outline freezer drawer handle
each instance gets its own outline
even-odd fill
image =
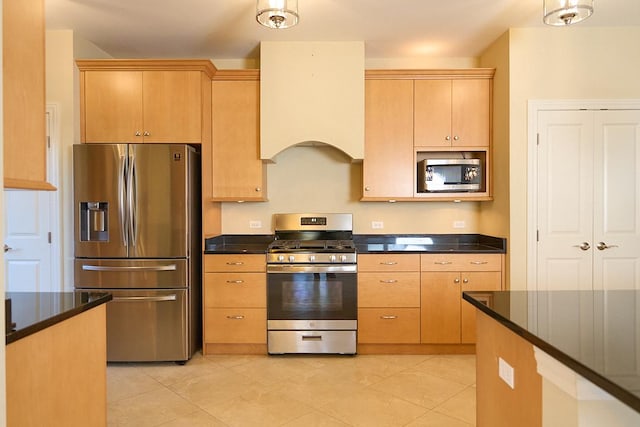
[[[322,341],[322,335],[304,335],[301,337],[302,341]]]
[[[130,267],[122,266],[107,266],[85,265],[82,266],[82,270],[87,271],[110,271],[108,272],[118,271],[173,271],[177,270],[177,266],[174,264],[170,265],[160,266],[128,266]]]
[[[164,296],[144,296],[122,297],[113,297],[113,301],[120,302],[135,302],[148,301],[153,302],[172,301],[176,301],[178,297],[174,294],[170,295]]]

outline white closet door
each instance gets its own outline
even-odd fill
[[[593,248],[594,264],[593,269],[594,289],[640,289],[640,111],[599,111],[595,113],[594,129],[594,199]]]
[[[539,142],[538,146],[537,185],[538,201],[537,290],[573,289],[592,289],[593,218],[593,112],[585,111],[540,111],[538,118]]]

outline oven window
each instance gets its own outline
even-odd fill
[[[319,311],[323,310],[330,311],[337,311],[342,310],[343,304],[342,292],[343,285],[340,281],[312,280],[302,278],[296,279],[294,275],[294,281],[282,281],[282,307],[284,311],[307,310],[312,310]]]
[[[357,318],[357,277],[355,273],[285,273],[285,274],[268,274],[268,296],[267,307],[269,320],[351,320]]]

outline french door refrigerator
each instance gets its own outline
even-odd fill
[[[74,283],[76,289],[87,291],[97,290],[112,292],[113,300],[107,304],[107,361],[165,361],[186,362],[198,348],[200,335],[201,255],[200,214],[200,157],[194,148],[184,144],[79,144],[73,146],[75,221],[75,248]]]

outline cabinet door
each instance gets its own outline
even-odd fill
[[[460,272],[422,272],[421,277],[421,343],[460,343],[461,292],[460,281]]]
[[[4,169],[4,183],[6,188],[41,189],[53,189],[46,181],[45,83],[44,4],[42,0],[4,1],[1,6],[3,13],[2,25],[3,43],[3,77]]]
[[[414,128],[414,146],[450,147],[452,142],[451,127],[451,100],[452,80],[416,80],[415,85]]]
[[[412,197],[415,180],[415,167],[413,157],[413,81],[407,80],[365,80],[365,158],[363,162],[363,199]]]
[[[489,147],[490,135],[490,127],[491,81],[486,79],[461,79],[452,81],[451,125],[452,131],[452,146],[465,147]]]
[[[143,123],[142,118],[142,73],[138,71],[84,71],[83,99],[84,125],[83,142],[109,143],[142,142]]]
[[[492,291],[501,290],[502,286],[501,279],[501,272],[461,272],[462,284],[461,292],[468,291]],[[464,300],[460,299],[461,307],[461,343],[475,343],[476,331],[476,308]]]
[[[143,109],[144,142],[169,143],[200,143],[202,132],[202,88],[201,81],[202,73],[198,71],[144,71],[142,95]]]
[[[212,173],[212,199],[217,200],[252,200],[257,201],[266,200],[265,177],[266,170],[260,158],[259,133],[259,122],[260,90],[259,81],[214,81],[212,85],[212,105],[213,141],[211,165]]]

